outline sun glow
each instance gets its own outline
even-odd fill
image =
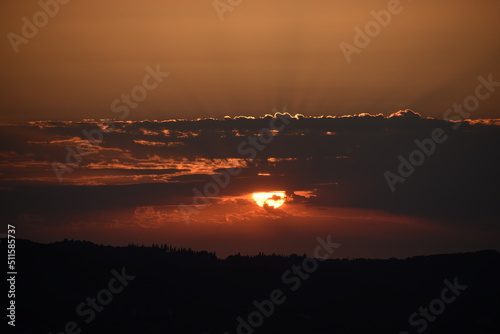
[[[285,191],[278,191],[274,192],[259,192],[253,193],[253,198],[257,205],[261,206],[259,207],[264,207],[264,205],[268,205],[270,207],[277,208],[281,206],[285,203],[286,197]]]

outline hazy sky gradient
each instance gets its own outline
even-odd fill
[[[389,114],[397,110],[410,108],[426,116],[441,117],[445,110],[474,92],[478,76],[491,74],[500,82],[499,2],[494,0],[464,1],[401,1],[403,9],[360,54],[354,54],[351,65],[347,63],[338,44],[342,42],[353,43],[355,26],[363,28],[372,18],[370,11],[387,9],[387,1],[318,1],[264,0],[245,1],[220,20],[210,0],[156,1],[73,1],[61,6],[58,14],[15,54],[7,36],[10,31],[20,35],[23,15],[30,19],[40,8],[36,0],[22,1],[5,0],[0,9],[2,40],[0,47],[2,61],[0,107],[2,123],[47,119],[75,120],[94,117],[105,118],[117,117],[110,109],[111,102],[141,83],[148,66],[159,65],[171,75],[130,113],[129,119],[153,119],[213,117],[228,115],[263,115],[286,105],[291,113],[344,115],[364,112]],[[500,94],[495,94],[483,103],[471,118],[499,118]]]

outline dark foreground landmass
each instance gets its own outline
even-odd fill
[[[500,333],[500,254],[496,251],[414,257],[400,260],[334,259],[323,261],[308,260],[302,255],[231,256],[220,260],[212,253],[170,248],[165,245],[117,247],[102,246],[80,241],[67,241],[50,244],[41,244],[23,240],[16,241],[16,332],[23,333],[243,333],[399,333],[403,331],[433,333]],[[4,251],[6,243],[2,240]]]

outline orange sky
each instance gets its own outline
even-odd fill
[[[370,12],[387,9],[387,1],[326,1],[257,0],[245,1],[220,20],[210,0],[80,1],[72,1],[59,7],[59,11],[28,43],[20,45],[16,54],[7,36],[11,32],[21,35],[22,17],[32,18],[40,9],[38,1],[4,0],[0,9],[2,39],[0,50],[2,60],[0,104],[0,122],[19,122],[36,119],[53,119],[112,118],[117,116],[109,107],[113,101],[143,82],[147,66],[158,66],[170,75],[128,114],[130,119],[147,119],[190,118],[244,114],[261,115],[286,105],[291,112],[312,115],[330,114],[337,115],[365,112],[389,114],[400,109],[411,108],[426,116],[441,117],[444,111],[474,91],[477,76],[491,74],[500,82],[499,2],[494,0],[464,1],[401,1],[402,11],[392,17],[392,21],[348,64],[339,46],[341,42],[353,43],[355,26],[363,27],[373,19]],[[483,102],[472,118],[499,118],[500,93]]]
[[[39,242],[53,242],[65,239],[86,240],[101,244],[123,246],[131,242],[148,245],[166,243],[175,246],[216,252],[219,258],[238,253],[255,255],[259,252],[285,254],[298,253],[311,255],[312,244],[317,237],[333,236],[333,240],[342,244],[337,253],[338,258],[357,257],[374,258],[405,257],[419,255],[473,251],[498,248],[498,228],[482,225],[482,229],[474,229],[458,223],[446,223],[435,220],[397,215],[377,210],[368,210],[352,208],[337,208],[313,207],[295,203],[285,203],[282,207],[287,213],[286,218],[270,214],[251,201],[243,203],[234,199],[225,199],[220,203],[202,210],[189,224],[185,223],[173,207],[140,207],[130,210],[113,210],[64,216],[64,224],[60,225],[52,221],[46,221],[36,215],[23,215],[16,224],[19,234],[25,238]]]

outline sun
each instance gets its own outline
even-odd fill
[[[260,207],[264,207],[264,205],[268,205],[270,207],[277,208],[281,206],[285,203],[286,199],[286,195],[285,191],[277,191],[273,192],[259,192],[253,193],[253,199],[255,200],[256,204],[260,206]]]

